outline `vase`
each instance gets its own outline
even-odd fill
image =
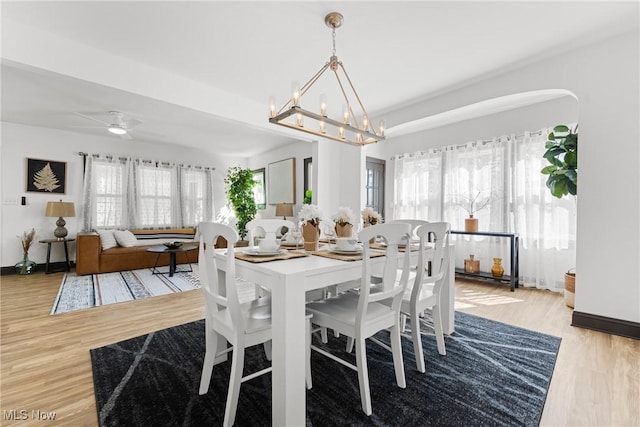
[[[504,269],[502,265],[502,258],[493,258],[494,263],[491,269],[491,274],[492,272],[493,277],[502,277],[504,273]]]
[[[575,298],[575,280],[576,278],[575,271],[570,270],[565,273],[565,283],[564,300],[566,305],[571,308],[574,308]]]
[[[464,269],[466,273],[479,273],[480,270],[479,265],[479,260],[475,260],[473,255],[469,255],[469,259],[465,259],[464,262]]]
[[[36,267],[36,263],[28,259],[28,252],[25,252],[23,256],[23,260],[15,264],[16,273],[22,275],[26,275],[30,274],[34,271]]]
[[[336,233],[336,237],[351,237],[352,235],[353,229],[353,225],[351,224],[339,225],[341,224],[336,224],[335,229]]]
[[[310,222],[306,222],[302,227],[302,231],[304,242],[304,249],[307,251],[317,251],[319,247],[319,242],[320,230],[318,225],[315,225]]]
[[[465,219],[465,232],[477,232],[478,230],[478,219],[474,218],[472,214],[468,215],[470,217]]]

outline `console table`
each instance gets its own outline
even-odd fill
[[[494,277],[490,272],[486,273],[482,272],[476,273],[467,273],[464,269],[458,268],[455,269],[455,273],[460,275],[472,277],[478,277],[486,279],[491,279],[510,283],[510,290],[513,292],[515,288],[519,288],[519,262],[518,258],[519,238],[518,234],[514,233],[500,232],[477,232],[455,231],[451,230],[452,234],[476,236],[484,236],[504,238],[510,238],[510,255],[511,275],[504,275],[501,277]]]
[[[39,243],[46,243],[48,246],[47,250],[47,254],[45,268],[45,274],[49,274],[49,273],[61,271],[65,271],[70,272],[70,264],[68,250],[67,242],[74,242],[76,238],[64,238],[62,239],[50,239],[40,240]],[[65,257],[66,261],[64,269],[54,271],[50,270],[50,262],[51,246],[55,243],[63,243],[64,245]]]

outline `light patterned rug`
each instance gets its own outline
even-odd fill
[[[167,274],[152,274],[152,269],[146,269],[79,276],[74,273],[68,273],[64,277],[59,291],[50,314],[57,314],[104,305],[140,299],[179,292],[194,290],[200,288],[197,264],[192,264],[193,272],[180,271],[189,267],[178,265],[178,271],[171,277]],[[159,271],[164,272],[162,266]]]

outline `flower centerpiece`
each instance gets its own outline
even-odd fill
[[[356,218],[351,208],[347,207],[339,207],[337,211],[331,218],[331,219],[335,224],[336,237],[351,237],[353,230],[353,226],[356,221]]]
[[[303,204],[301,209],[298,215],[298,219],[303,223],[302,230],[305,250],[310,251],[317,251],[319,243],[320,229],[319,225],[322,217],[322,214],[318,206],[309,204]]]
[[[363,225],[366,227],[371,225],[375,225],[382,222],[382,218],[380,214],[372,209],[368,207],[362,210]]]
[[[36,267],[36,263],[28,259],[28,252],[30,248],[34,241],[35,235],[35,230],[33,229],[29,232],[24,232],[22,236],[16,236],[21,240],[23,251],[23,260],[15,264],[15,268],[17,273],[22,275],[26,275],[32,273]]]
[[[380,214],[369,207],[365,207],[361,212],[363,221],[363,226],[366,227],[377,224],[382,222],[382,218]],[[375,238],[370,239],[370,243],[375,243]]]

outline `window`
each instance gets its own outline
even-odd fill
[[[88,156],[85,160],[83,230],[88,231],[98,228],[147,228],[194,227],[200,222],[213,220],[212,174],[210,169],[188,166],[110,157]]]
[[[254,198],[256,205],[258,209],[266,209],[266,200],[265,177],[265,168],[260,168],[262,169],[253,170],[253,179],[255,183],[253,190]]]

